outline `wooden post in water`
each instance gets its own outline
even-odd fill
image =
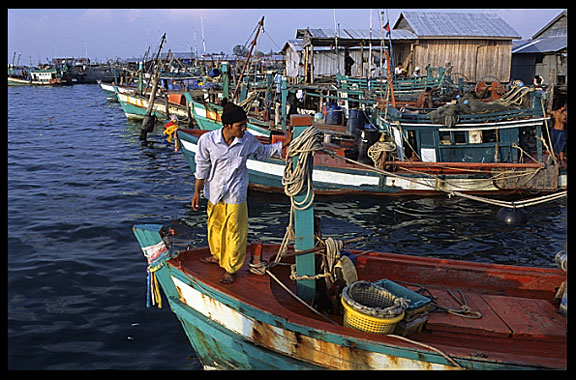
[[[314,211],[312,201],[305,209],[294,209],[295,252],[314,249]],[[316,274],[314,252],[308,253],[296,256],[296,273],[300,276],[312,276]],[[311,302],[315,295],[315,280],[297,280],[297,295],[304,300]],[[294,132],[294,139],[298,136],[313,123],[313,118],[309,115],[292,115],[290,119]],[[308,194],[305,188],[302,192],[294,197],[296,202],[303,202]],[[299,154],[294,160],[293,165],[296,165],[300,157]],[[314,165],[310,165],[311,172]]]
[[[282,75],[281,84],[281,119],[282,131],[286,131],[287,115],[287,95],[288,91],[287,88],[286,77]],[[304,127],[300,133],[305,129]],[[310,125],[312,124],[311,122]]]
[[[154,126],[155,122],[152,112],[157,90],[157,86],[160,78],[161,72],[161,63],[159,58],[162,47],[166,37],[165,32],[162,37],[156,58],[157,65],[155,73],[153,79],[152,87],[147,108],[141,127],[141,133],[139,138],[143,144],[147,144],[147,133],[153,131]]]

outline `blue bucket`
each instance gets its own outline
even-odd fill
[[[328,108],[326,112],[325,123],[329,125],[341,125],[342,123],[342,111],[340,107],[335,105],[333,105]]]
[[[347,123],[347,128],[346,133],[349,135],[355,136],[357,130],[361,129],[366,123],[366,120],[363,109],[350,109],[349,113],[349,117]]]

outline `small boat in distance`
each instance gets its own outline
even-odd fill
[[[23,70],[17,74],[8,75],[8,85],[19,86],[23,85],[42,86],[51,86],[72,85],[73,83],[71,75],[65,68],[55,67],[49,67],[47,68],[36,68]]]

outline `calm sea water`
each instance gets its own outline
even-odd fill
[[[118,369],[123,370],[160,369],[201,369],[200,365],[178,321],[166,304],[162,309],[146,308],[146,263],[130,228],[137,223],[165,223],[177,226],[180,244],[206,245],[206,212],[195,212],[188,206],[193,193],[194,179],[182,156],[163,141],[160,127],[148,138],[155,143],[150,147],[141,146],[139,140],[140,124],[127,121],[118,104],[107,102],[103,91],[97,85],[76,85],[59,88],[8,87],[8,142],[7,146],[8,193],[8,369]],[[498,208],[458,198],[367,198],[341,197],[316,199],[315,210],[322,218],[323,235],[345,239],[370,235],[368,240],[356,244],[353,248],[510,264],[554,267],[553,257],[564,245],[566,237],[567,209],[564,200],[529,208],[529,221],[523,226],[507,227],[495,220]],[[280,243],[288,218],[289,202],[281,195],[251,193],[249,197],[250,239]]]

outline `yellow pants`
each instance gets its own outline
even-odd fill
[[[208,215],[208,240],[211,253],[218,260],[221,267],[231,274],[237,272],[243,264],[246,255],[246,251],[248,227],[248,211],[246,202],[239,204],[228,204],[220,202],[215,205],[208,201],[207,213]]]

